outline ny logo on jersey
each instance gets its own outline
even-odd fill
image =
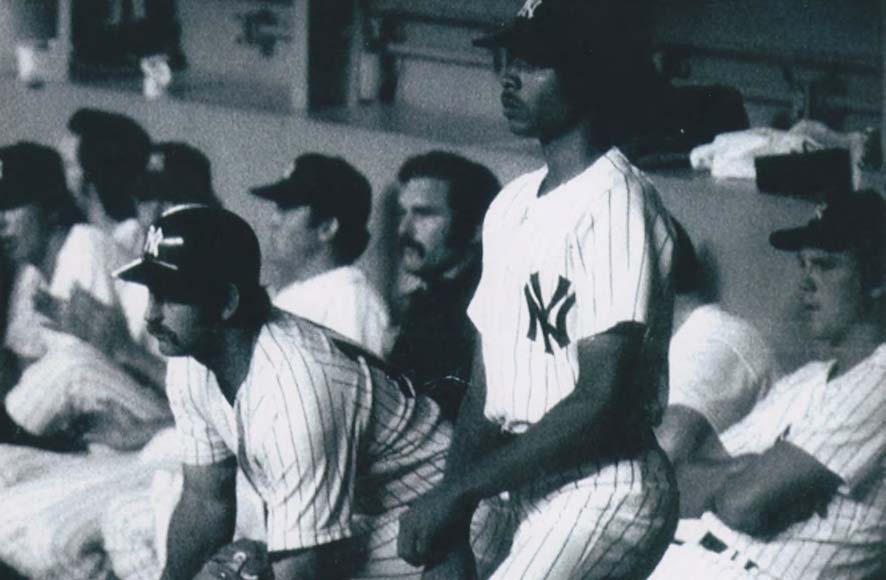
[[[144,252],[156,258],[159,258],[160,250],[161,246],[170,247],[175,247],[183,245],[184,241],[181,237],[165,238],[162,228],[158,228],[152,225],[149,229],[146,238]]]
[[[535,342],[540,327],[546,352],[552,355],[551,337],[562,348],[570,343],[566,326],[566,319],[569,312],[575,304],[576,298],[574,293],[568,293],[572,283],[561,276],[558,277],[558,284],[549,302],[545,304],[541,289],[538,272],[530,275],[530,282],[523,287],[530,318],[529,330],[526,337]]]

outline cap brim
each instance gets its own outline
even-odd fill
[[[286,181],[280,181],[251,188],[250,191],[251,194],[261,198],[276,202],[284,197],[286,190]]]
[[[181,277],[176,268],[158,261],[145,258],[140,258],[125,265],[113,272],[115,277],[124,281],[141,284],[147,286],[154,286],[160,284],[167,284],[175,280],[177,283]]]
[[[823,230],[812,225],[780,230],[771,233],[769,239],[771,245],[777,249],[788,251],[797,251],[803,248],[818,248],[830,251],[839,251],[847,249],[851,245],[848,239],[829,235]]]

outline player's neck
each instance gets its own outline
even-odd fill
[[[552,138],[541,141],[542,149],[548,169],[548,173],[538,195],[543,195],[582,173],[610,148],[610,145],[595,136],[594,132],[585,123],[579,123],[568,130]]]
[[[212,371],[226,399],[232,403],[240,386],[244,381],[248,373],[259,332],[261,327],[232,326],[222,329],[217,335],[213,345],[203,354],[196,357],[202,364]]]
[[[305,281],[339,267],[334,258],[331,252],[322,252],[300,261],[297,268],[291,268],[292,264],[282,267],[280,271],[285,273],[279,285],[282,288],[294,283]]]
[[[831,378],[835,378],[850,370],[866,358],[884,342],[883,330],[875,322],[856,324],[837,344],[830,345],[831,355],[836,361],[835,373]]]

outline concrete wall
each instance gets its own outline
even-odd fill
[[[185,140],[204,150],[212,161],[216,188],[225,203],[253,223],[264,243],[270,208],[245,194],[250,186],[276,179],[298,153],[316,151],[343,155],[368,176],[377,194],[373,216],[373,241],[361,264],[382,289],[389,279],[394,228],[389,195],[384,193],[405,157],[435,148],[453,149],[488,164],[504,182],[541,163],[534,155],[481,146],[453,147],[431,140],[357,128],[342,124],[322,123],[302,116],[264,114],[172,100],[148,103],[137,94],[50,83],[41,90],[29,90],[7,78],[0,81],[0,135],[5,143],[19,138],[54,143],[72,111],[85,105],[123,112],[142,122],[156,140]],[[695,238],[697,244],[709,246],[718,261],[723,284],[723,302],[727,308],[754,321],[772,339],[787,368],[806,357],[806,345],[795,342],[796,324],[789,322],[794,315],[790,307],[798,272],[793,257],[770,249],[766,238],[772,229],[806,222],[813,210],[809,202],[759,194],[751,182],[716,182],[706,177],[683,174],[654,175],[667,204]]]

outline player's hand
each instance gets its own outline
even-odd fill
[[[75,336],[112,358],[116,350],[123,348],[131,342],[125,317],[119,307],[106,305],[80,287],[75,285],[68,300],[59,299],[40,289],[35,297],[34,302],[36,309],[50,319],[53,329]]]
[[[444,485],[420,497],[400,519],[400,528],[398,540],[398,555],[413,566],[425,566],[439,563],[452,548],[460,542],[467,543],[470,521],[474,505],[460,494]]]
[[[273,577],[266,545],[262,542],[245,539],[240,539],[222,547],[208,560],[194,578],[194,580],[267,580]]]

